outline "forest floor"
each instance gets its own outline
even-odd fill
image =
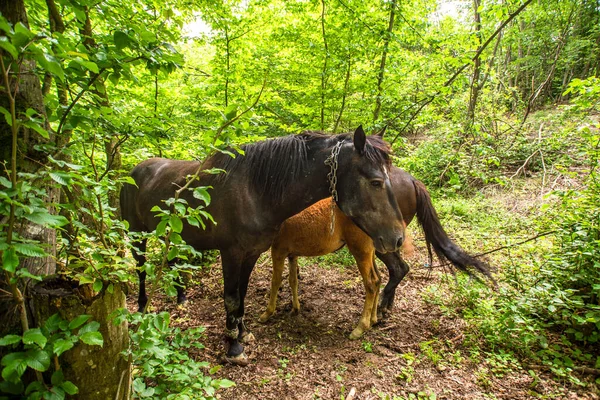
[[[358,340],[349,340],[348,336],[357,322],[364,302],[364,289],[357,268],[343,268],[312,264],[303,265],[300,269],[299,294],[302,308],[298,316],[290,316],[291,299],[286,277],[280,291],[276,314],[265,325],[256,321],[266,306],[271,277],[270,258],[263,255],[252,275],[246,302],[246,323],[257,339],[245,348],[251,362],[245,368],[224,363],[224,309],[222,297],[222,276],[219,262],[197,274],[188,292],[189,302],[183,307],[176,306],[173,300],[161,294],[155,303],[157,310],[170,311],[173,325],[183,328],[205,326],[204,350],[198,350],[197,358],[220,366],[214,376],[233,380],[237,386],[218,392],[221,399],[521,399],[546,398],[575,399],[599,399],[598,395],[552,378],[548,372],[533,366],[524,367],[514,360],[495,357],[481,350],[481,344],[465,321],[429,300],[435,283],[453,285],[452,279],[443,279],[442,272],[432,272],[416,266],[423,265],[425,252],[421,247],[409,262],[414,268],[398,288],[394,310],[389,317]],[[379,263],[385,284],[388,271]],[[130,295],[129,303],[132,308],[135,300]]]

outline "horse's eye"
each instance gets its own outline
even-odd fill
[[[379,188],[383,187],[383,182],[380,180],[373,180],[369,183],[374,187]]]

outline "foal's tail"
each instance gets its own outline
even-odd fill
[[[484,262],[476,259],[468,254],[450,239],[441,224],[436,211],[433,206],[430,196],[425,186],[419,181],[414,178],[413,183],[416,193],[417,205],[417,209],[416,213],[418,221],[423,228],[430,260],[432,256],[432,247],[440,262],[449,261],[456,267],[472,276],[478,277],[473,274],[471,269],[474,269],[485,276],[496,286],[497,284],[489,270],[489,266]]]

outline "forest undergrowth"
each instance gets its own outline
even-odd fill
[[[429,301],[438,305],[448,314],[458,314],[468,322],[470,343],[500,364],[518,363],[533,376],[540,370],[550,371],[557,379],[583,386],[591,385],[590,390],[597,393],[600,373],[600,354],[598,347],[600,324],[600,272],[599,255],[600,243],[599,184],[595,172],[598,161],[598,115],[582,119],[569,114],[569,110],[556,107],[539,112],[528,122],[529,132],[522,141],[507,139],[500,144],[493,156],[502,159],[502,168],[479,167],[476,173],[466,167],[466,154],[455,163],[462,179],[470,182],[466,185],[457,180],[456,185],[440,189],[428,185],[444,226],[453,238],[472,254],[482,254],[492,267],[499,284],[497,292],[457,274],[456,282],[431,286],[423,295]],[[400,162],[419,177],[419,168],[426,180],[432,158],[419,158],[419,153],[428,152],[439,143],[422,143],[413,155]]]

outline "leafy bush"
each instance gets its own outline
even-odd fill
[[[0,339],[0,346],[8,346],[12,351],[4,356],[1,361],[3,382],[0,382],[0,392],[17,395],[26,394],[28,399],[39,399],[43,398],[64,399],[66,395],[74,395],[78,393],[78,388],[71,382],[65,380],[59,362],[59,357],[65,352],[71,349],[79,342],[92,346],[103,346],[103,338],[99,331],[100,325],[97,321],[89,321],[91,315],[79,315],[71,321],[64,320],[57,314],[53,314],[41,328],[28,329],[21,335],[9,334]],[[24,374],[29,368],[38,374],[38,380],[28,384],[27,388],[24,387]],[[50,384],[44,382],[41,373],[54,369],[51,378]]]
[[[460,308],[465,316],[474,326],[478,334],[482,335],[489,349],[495,352],[503,349],[546,366],[557,376],[565,377],[576,383],[583,383],[573,373],[580,364],[600,368],[599,344],[600,340],[600,207],[600,182],[597,171],[600,155],[600,134],[596,126],[579,129],[577,138],[570,142],[575,147],[570,151],[578,157],[560,169],[562,173],[576,178],[582,182],[581,188],[553,192],[557,202],[545,205],[545,213],[535,222],[539,231],[553,230],[551,248],[547,251],[537,244],[534,250],[537,256],[529,259],[519,258],[511,260],[514,271],[505,266],[503,273],[504,282],[497,296],[491,295],[477,286],[469,285],[459,276],[459,285],[452,289],[450,306]],[[597,101],[599,91],[584,89],[581,85],[598,85],[598,81],[594,79],[585,83],[577,82],[575,86],[582,94],[582,100],[574,102],[578,110],[589,110],[589,104],[595,104],[587,96],[594,93]],[[568,166],[574,166],[573,172],[569,172]]]
[[[155,314],[145,314],[137,313],[128,315],[126,310],[121,310],[117,320],[129,318],[131,345],[126,355],[132,362],[134,374],[133,385],[133,392],[136,397],[152,399],[213,399],[217,389],[232,387],[235,383],[226,379],[215,379],[205,374],[210,368],[209,363],[196,361],[190,354],[191,350],[205,348],[199,341],[204,331],[203,327],[190,329],[183,331],[179,328],[170,327],[170,315],[166,312]]]

